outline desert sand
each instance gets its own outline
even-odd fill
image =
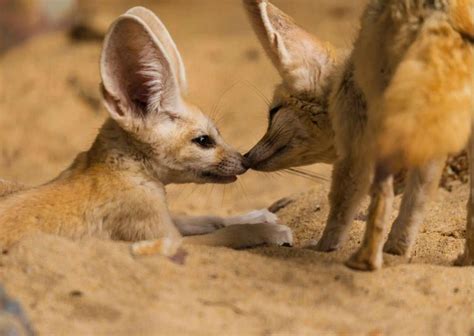
[[[39,335],[381,335],[474,335],[474,267],[456,268],[450,263],[462,250],[464,242],[465,203],[468,195],[467,185],[456,185],[451,193],[440,189],[431,205],[411,259],[385,255],[385,268],[373,273],[354,272],[342,263],[357,247],[363,232],[367,201],[353,226],[350,240],[341,251],[325,254],[301,248],[308,239],[319,239],[328,210],[327,194],[329,186],[327,181],[310,181],[284,173],[268,174],[249,172],[231,186],[170,186],[168,191],[171,210],[181,213],[229,215],[266,207],[281,198],[290,196],[293,201],[278,212],[280,219],[294,230],[295,247],[266,247],[237,251],[224,248],[186,247],[187,256],[181,264],[160,256],[132,258],[127,243],[89,239],[80,242],[47,235],[31,235],[0,256],[0,280],[7,292],[21,303]],[[100,41],[72,41],[65,33],[57,32],[38,36],[4,54],[0,59],[0,177],[32,185],[46,182],[67,166],[78,152],[87,149],[107,114],[100,105],[98,66]],[[106,25],[132,5],[142,4],[154,10],[166,24],[184,58],[190,85],[190,98],[217,120],[224,137],[243,152],[249,149],[265,131],[267,106],[264,97],[270,98],[279,77],[257,43],[238,1],[187,0],[133,1],[82,1],[82,10],[99,26]],[[365,1],[323,0],[273,1],[310,31],[342,48],[349,47],[357,29],[357,22]],[[330,179],[330,166],[316,165],[308,168]]]

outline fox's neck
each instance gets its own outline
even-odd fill
[[[66,171],[61,174],[59,178],[81,173],[87,170],[95,168],[99,166],[107,168],[99,170],[105,173],[109,171],[119,173],[124,176],[135,176],[165,186],[168,182],[166,169],[161,169],[151,162],[146,153],[147,149],[145,144],[136,139],[120,128],[118,124],[112,119],[108,119],[102,127],[93,144],[89,150],[78,155],[73,163]]]

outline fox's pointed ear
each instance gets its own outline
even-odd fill
[[[265,0],[243,0],[244,6],[249,18],[256,33],[267,54],[278,70],[284,81],[291,89],[299,91],[317,91],[323,87],[334,62],[334,49],[330,44],[319,41],[313,36],[295,24],[293,19],[267,1]]]
[[[127,11],[126,14],[132,15],[136,16],[145,22],[155,36],[163,45],[175,72],[182,94],[187,94],[187,84],[185,68],[180,54],[177,47],[166,28],[159,18],[150,10],[144,7],[138,6]]]
[[[101,69],[102,89],[105,104],[112,118],[118,122],[124,129],[137,131],[148,119],[158,116],[160,112],[168,112],[177,110],[181,102],[181,91],[175,71],[164,46],[157,38],[145,22],[136,16],[126,14],[121,16],[114,22],[106,36],[102,52],[100,65]]]

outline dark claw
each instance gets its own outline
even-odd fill
[[[282,209],[286,207],[290,204],[294,202],[294,199],[293,199],[289,197],[285,197],[275,202],[271,205],[268,208],[269,211],[273,213],[276,213]]]

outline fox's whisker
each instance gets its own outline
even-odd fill
[[[289,168],[284,170],[286,172],[293,175],[313,180],[324,181],[328,182],[329,180],[328,178],[320,174],[315,173],[301,168]]]
[[[224,202],[226,189],[226,185],[224,185],[223,188],[222,196],[221,201],[221,207],[223,206]]]
[[[297,172],[301,174],[302,174],[327,181],[329,181],[329,178],[321,174],[316,173],[312,171],[301,168],[290,168],[289,170]]]
[[[245,198],[248,204],[252,204],[251,203],[247,195],[247,192],[245,188],[244,187],[243,181],[241,181],[240,179],[236,182],[238,182],[238,186],[239,186],[242,192],[242,194]]]
[[[248,86],[249,86],[254,89],[256,94],[264,101],[267,106],[268,107],[270,107],[271,103],[271,102],[256,85],[247,80],[243,80],[242,82]]]
[[[212,110],[210,115],[213,120],[216,120],[219,116],[221,106],[224,99],[227,95],[231,91],[239,84],[240,84],[241,80],[239,80],[235,82],[226,89],[223,92],[217,102],[212,109]],[[215,121],[217,125],[217,123],[219,122]]]
[[[210,202],[210,200],[213,194],[215,184],[211,184],[209,194],[208,192],[207,202]]]
[[[295,172],[291,171],[285,171],[285,173],[302,178],[310,180],[315,180],[312,177],[305,175]]]

